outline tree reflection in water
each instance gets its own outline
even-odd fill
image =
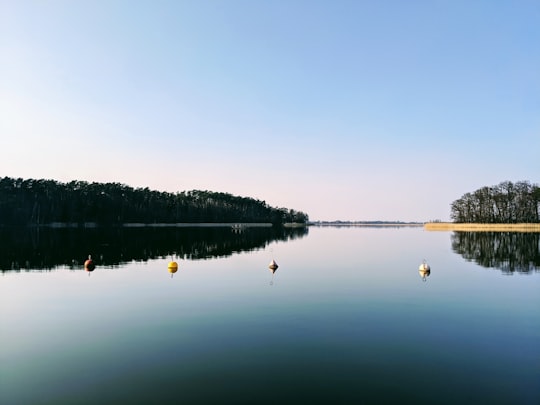
[[[60,266],[82,269],[84,261],[91,255],[95,266],[115,266],[132,261],[143,261],[174,256],[190,260],[206,259],[229,256],[236,253],[263,248],[273,241],[280,240],[284,241],[303,237],[309,232],[307,227],[290,228],[282,227],[245,227],[240,230],[225,226],[217,227],[194,227],[94,228],[90,229],[70,228],[0,228],[0,271],[25,270],[50,270]]]
[[[540,233],[512,232],[454,232],[451,238],[453,251],[463,256],[466,260],[474,262],[484,267],[500,269],[503,273],[510,274],[515,272],[522,273],[530,273],[540,271]]]

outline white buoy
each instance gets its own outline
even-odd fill
[[[279,267],[277,263],[276,263],[274,259],[273,258],[268,267],[273,271],[277,270],[278,266]]]
[[[422,271],[428,271],[430,270],[430,266],[426,263],[425,258],[424,260],[420,266],[419,265],[419,270]]]
[[[419,273],[422,278],[423,281],[426,281],[427,278],[430,274],[430,266],[426,263],[425,259],[422,264],[419,267]]]

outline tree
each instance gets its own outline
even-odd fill
[[[122,224],[128,222],[152,223],[243,222],[261,222],[279,224],[286,222],[296,222],[307,223],[308,215],[299,211],[270,207],[266,202],[247,197],[234,196],[230,194],[195,190],[173,194],[151,190],[147,187],[135,189],[119,183],[89,183],[81,181],[73,181],[65,184],[50,180],[27,180],[4,177],[0,179],[0,224],[9,225],[33,225],[50,224],[55,222],[70,223]]]
[[[538,185],[526,181],[522,181],[515,183],[509,181],[505,181],[495,186],[489,187],[484,187],[471,193],[465,193],[462,197],[451,204],[451,217],[454,222],[469,223],[475,222],[480,223],[535,223],[540,222],[540,193]]]

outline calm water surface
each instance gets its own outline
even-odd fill
[[[253,229],[205,231],[190,229],[154,231],[150,234],[65,237],[9,236],[9,240],[27,240],[27,245],[4,247],[0,285],[0,404],[166,403],[403,403],[540,404],[540,235],[495,234],[484,236],[425,231],[421,228],[313,228],[293,234],[267,234]],[[92,273],[84,271],[81,264],[90,252],[99,264]],[[424,279],[417,268],[425,257],[432,269]],[[166,266],[172,258],[180,264],[172,277]],[[267,267],[272,257],[280,265],[274,275]]]

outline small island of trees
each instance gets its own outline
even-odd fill
[[[4,177],[0,179],[0,225],[18,226],[25,225],[75,224],[118,225],[129,223],[155,224],[200,223],[269,223],[273,224],[296,223],[307,224],[308,214],[291,209],[270,207],[266,202],[247,197],[235,196],[227,193],[195,190],[175,193],[155,191],[148,188],[135,188],[119,183],[90,183],[83,181],[72,181],[68,183],[62,183],[52,180],[41,180]]]
[[[514,183],[509,181],[505,181],[495,186],[489,187],[483,187],[471,193],[470,192],[465,194],[451,204],[451,218],[456,223],[512,224],[523,223],[540,223],[540,187],[527,181],[521,181]]]

